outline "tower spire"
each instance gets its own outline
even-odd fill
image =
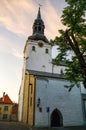
[[[37,16],[37,19],[41,19],[40,6],[39,8]]]
[[[39,5],[38,14],[37,15],[37,19],[41,19],[41,14],[40,9],[42,5],[40,3]]]
[[[33,25],[32,29],[33,27],[33,32],[32,37],[31,35],[28,39],[38,40],[42,40],[48,43],[48,41],[46,37],[44,36],[44,32],[45,26],[43,21],[41,17],[41,13],[40,8],[42,5],[39,4],[39,6],[37,16],[35,20],[34,21]]]
[[[33,27],[33,34],[40,34],[44,35],[44,28],[45,28],[43,20],[41,18],[41,14],[40,7],[39,5],[38,14],[37,12],[37,17],[34,22]]]

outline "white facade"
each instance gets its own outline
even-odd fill
[[[71,92],[68,92],[67,88],[66,88],[63,86],[69,84],[69,82],[68,82],[62,78],[61,77],[59,78],[55,76],[55,77],[52,75],[58,75],[61,74],[61,69],[62,70],[65,71],[65,66],[57,66],[52,64],[52,47],[42,41],[43,45],[41,48],[39,45],[39,41],[28,41],[26,45],[27,45],[25,49],[26,68],[26,71],[27,69],[29,73],[33,72],[34,73],[32,74],[36,76],[36,80],[35,101],[35,117],[34,121],[35,123],[34,125],[38,127],[41,126],[42,127],[52,126],[52,121],[51,123],[52,117],[52,112],[53,114],[54,110],[57,110],[58,116],[59,116],[58,110],[59,111],[61,115],[61,120],[59,117],[59,122],[63,124],[59,124],[58,126],[69,126],[82,125],[84,124],[83,115],[82,103],[81,94],[81,89],[76,87],[73,88]],[[50,111],[49,113],[47,112],[46,111],[47,107],[49,107]],[[39,106],[37,106],[38,100],[39,99],[40,99],[40,103]],[[48,49],[48,53],[45,52],[46,49]],[[35,49],[35,50],[32,49],[34,45]],[[40,73],[41,75],[41,76],[38,74],[36,73]],[[43,75],[42,77],[42,73],[44,73]],[[34,74],[35,71],[36,74]],[[41,112],[40,110],[41,108]]]
[[[20,89],[19,97],[18,110],[18,121],[21,122],[22,120],[22,115],[23,103],[23,98],[24,86],[21,86]]]
[[[27,57],[26,68],[26,69],[31,70],[40,71],[51,72],[52,68],[51,70],[52,67],[52,63],[51,65],[52,60],[51,56],[52,52],[51,54],[52,49],[51,51],[51,46],[47,44],[46,44],[42,41],[37,41],[39,42],[35,41],[34,41],[32,42],[28,42],[28,46],[26,50],[28,54],[27,55],[28,59]],[[43,46],[44,47],[41,47],[37,44],[40,42],[42,42]],[[44,52],[47,50],[45,49],[48,49],[48,53]],[[34,46],[35,48],[35,50],[31,50],[33,49]]]
[[[18,104],[18,121],[21,122],[22,121],[22,117],[23,105],[24,91],[24,87],[25,77],[26,65],[26,61],[24,57],[23,69],[22,72],[22,77],[21,84],[19,92],[19,97],[18,101],[19,99]]]
[[[62,115],[62,120],[63,126],[68,126],[83,125],[83,119],[82,104],[81,97],[80,88],[75,87],[71,92],[67,92],[69,91],[64,87],[65,83],[67,86],[68,82],[63,79],[49,78],[43,78],[38,77],[36,83],[36,98],[35,105],[36,103],[35,110],[35,126],[45,126],[45,127],[49,125],[50,127],[51,125],[51,116],[52,112],[56,109],[60,111]],[[37,102],[40,97],[40,104],[38,108],[37,106]],[[46,110],[47,106],[48,107],[50,108],[50,112],[48,113]],[[40,113],[40,106],[42,110]],[[48,115],[49,113],[49,117]]]
[[[26,70],[31,70],[44,72],[55,73],[61,74],[61,71],[65,71],[65,66],[60,66],[56,67],[58,66],[52,64],[52,48],[48,43],[44,43],[44,42],[40,40],[38,41],[27,41],[24,53],[24,56],[26,60]],[[43,45],[41,48],[39,45],[40,41]],[[48,53],[46,53],[46,48],[48,51]],[[33,47],[35,47],[35,50],[33,50]]]

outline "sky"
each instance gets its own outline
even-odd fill
[[[39,6],[40,3],[41,5],[41,15],[43,22],[44,20],[45,28],[45,34],[48,39],[54,39],[56,35],[57,36],[59,35],[58,30],[61,29],[66,28],[62,25],[61,21],[61,17],[63,9],[66,5],[65,0],[0,0],[0,97],[2,97],[3,93],[4,92],[9,95],[9,96],[13,102],[18,102],[18,96],[19,90],[21,83],[22,72],[23,62],[23,50],[28,36],[32,35],[32,26],[35,19],[36,19]],[[55,55],[53,52],[53,56]]]

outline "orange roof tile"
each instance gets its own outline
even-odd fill
[[[0,102],[2,102],[2,98],[0,98]]]
[[[13,103],[7,94],[5,95],[3,95],[5,96],[0,98],[0,103],[8,104],[12,104]]]

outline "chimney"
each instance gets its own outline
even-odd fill
[[[3,101],[4,103],[5,92],[3,92]]]

